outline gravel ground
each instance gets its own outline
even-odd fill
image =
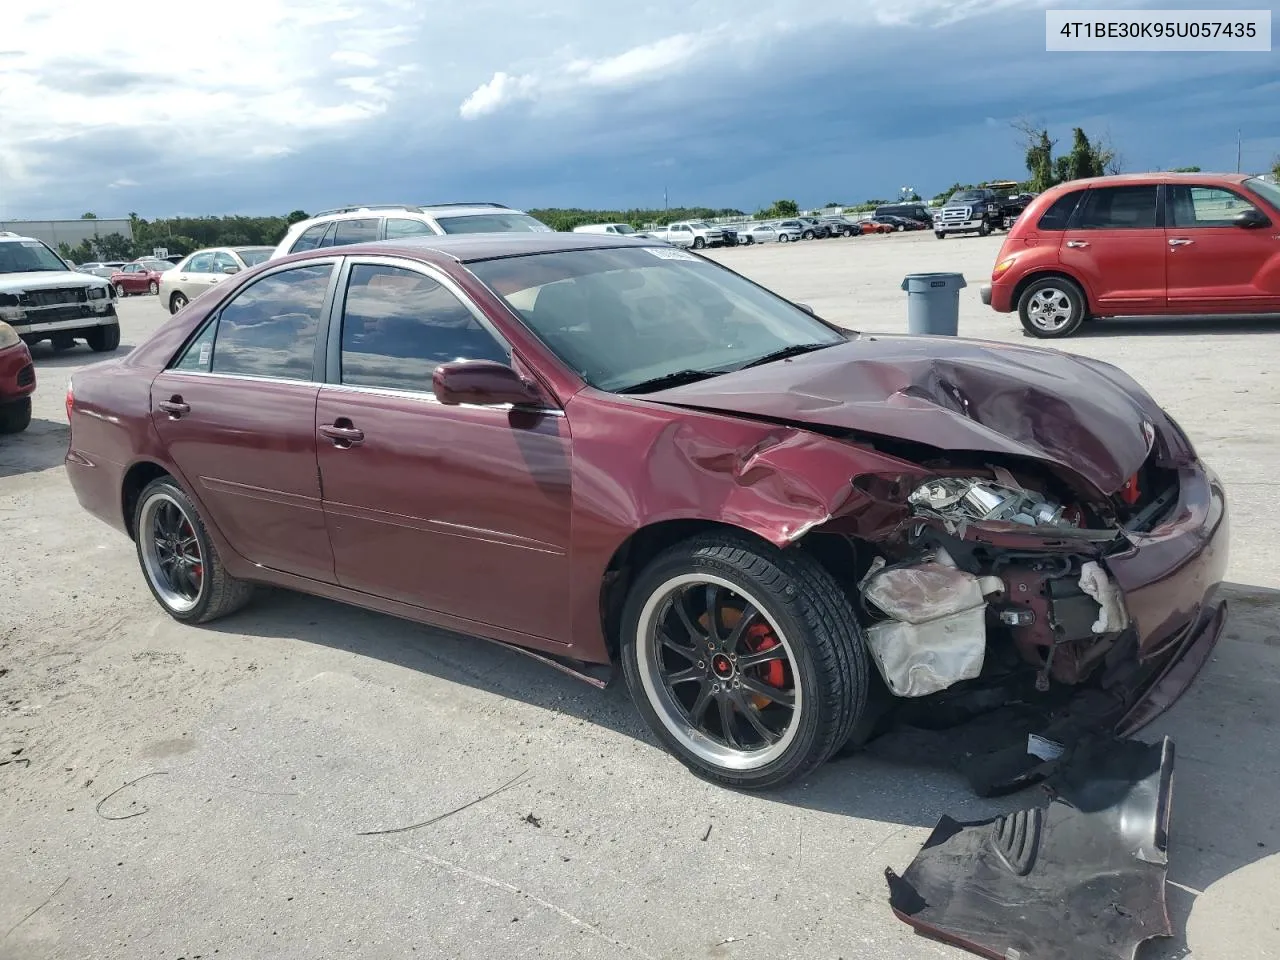
[[[182,627],[162,614],[143,585],[130,542],[81,512],[65,479],[64,378],[99,358],[82,346],[55,356],[45,344],[36,351],[40,382],[32,429],[0,443],[0,836],[0,958],[204,957],[802,958],[947,958],[964,954],[916,937],[887,910],[883,868],[904,868],[942,812],[965,820],[1034,800],[1031,793],[999,806],[972,798],[961,778],[903,734],[881,741],[869,754],[829,764],[807,782],[768,796],[742,796],[698,782],[653,743],[621,690],[599,692],[501,648],[306,597],[271,591],[241,615],[205,628]],[[1144,947],[1142,958],[1280,958],[1280,920],[1270,901],[1280,877],[1279,750],[1275,706],[1280,673],[1280,575],[1270,557],[1280,526],[1273,500],[1280,454],[1277,323],[1191,320],[1100,323],[1062,347],[1121,364],[1168,406],[1227,483],[1234,510],[1229,634],[1191,693],[1143,736],[1172,735],[1178,747],[1169,897],[1176,938]],[[962,333],[1022,342],[1016,321],[983,308],[976,292],[994,259],[1000,238],[937,241],[926,233],[718,251],[712,255],[844,325],[888,333],[906,329],[901,279],[910,269],[963,271]],[[165,319],[153,297],[122,303],[125,350]],[[360,835],[425,821],[519,778],[510,788],[445,820],[398,834]]]

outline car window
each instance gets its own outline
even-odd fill
[[[268,260],[273,252],[273,248],[256,248],[258,249],[241,250],[237,250],[236,254],[245,266],[255,266]]]
[[[433,230],[425,221],[393,217],[386,220],[385,237],[389,239],[426,235],[430,236],[435,235]]]
[[[352,268],[343,308],[341,358],[341,383],[422,392],[432,391],[432,373],[439,364],[456,360],[481,359],[509,362],[509,352],[462,302],[441,284],[422,273],[391,266],[357,264]]]
[[[177,362],[173,364],[172,368],[177,370],[209,372],[211,366],[212,352],[217,326],[216,322],[210,321],[188,345]]]
[[[316,248],[328,227],[332,223],[323,223],[305,229],[290,249],[291,254]]]
[[[227,267],[239,269],[239,265],[229,253],[221,251],[214,254],[213,265],[213,269],[215,273],[221,272]]]
[[[186,269],[188,272],[197,273],[213,273],[213,255],[210,251],[193,256]]]
[[[1257,210],[1256,206],[1237,193],[1223,188],[1192,185],[1173,185],[1168,188],[1170,193],[1169,212],[1173,227],[1186,228],[1235,227],[1234,218],[1246,210]]]
[[[239,292],[219,312],[212,356],[212,373],[308,380],[312,377],[316,336],[332,269],[330,263],[298,267],[271,274],[254,282]]]
[[[1156,199],[1158,190],[1154,184],[1095,188],[1087,191],[1079,216],[1078,228],[1083,229],[1130,229],[1153,228],[1157,225]]]
[[[1037,224],[1037,229],[1045,231],[1058,231],[1065,230],[1074,211],[1081,197],[1086,191],[1069,191],[1054,201],[1041,217]]]
[[[333,238],[331,242],[332,246],[341,246],[364,242],[377,241],[380,222],[378,218],[338,220]]]
[[[531,232],[551,232],[551,228],[531,216],[511,213],[503,214],[491,214],[445,217],[437,217],[437,223],[446,234],[476,233]]]

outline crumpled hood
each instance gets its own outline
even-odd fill
[[[1141,467],[1152,446],[1143,423],[1166,430],[1165,417],[1145,391],[1122,371],[1108,364],[1047,349],[956,338],[856,335],[850,342],[793,358],[649,394],[647,398],[658,402],[836,428],[917,442],[944,450],[984,452],[1034,458],[1067,468],[1109,496]]]
[[[0,274],[0,292],[15,293],[54,288],[110,286],[108,281],[90,274],[73,271],[54,271],[50,270]]]

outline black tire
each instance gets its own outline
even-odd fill
[[[699,536],[669,548],[646,567],[633,584],[622,612],[621,659],[629,690],[647,724],[661,743],[695,774],[714,783],[738,789],[771,789],[805,776],[845,745],[865,709],[868,688],[869,662],[857,620],[843,590],[815,559],[799,551],[785,552],[731,533]],[[685,594],[671,591],[687,589],[696,600],[704,577],[716,577],[729,592],[726,596],[760,609],[785,650],[798,706],[791,706],[790,719],[777,741],[763,740],[754,752],[727,745],[734,740],[690,731],[689,709],[675,699],[653,651],[667,648],[654,639]],[[685,695],[719,705],[727,698],[745,704],[761,686],[759,680],[728,666],[734,689],[708,695],[712,681],[725,678],[717,666],[720,654],[708,654],[706,663],[699,663],[699,689]],[[738,733],[749,732],[747,713],[765,717],[757,700],[756,710],[735,714]],[[688,635],[696,653],[706,637]],[[688,606],[681,622],[690,623]],[[707,755],[734,754],[722,760]],[[716,616],[722,624],[727,609]]]
[[[700,237],[695,237],[693,243],[693,249],[703,249],[706,245],[704,238]]]
[[[185,294],[179,291],[175,291],[170,297],[169,308],[171,314],[175,314],[188,304],[189,301]]]
[[[895,229],[897,232],[901,232],[905,230],[904,226],[900,224],[896,225],[895,224]]]
[[[115,286],[116,295],[118,299],[122,299],[130,295],[122,284],[116,283]]]
[[[83,335],[91,349],[96,352],[113,352],[119,347],[121,334],[118,322],[110,325],[93,327],[83,331]]]
[[[854,230],[851,228],[846,228],[843,232],[843,237],[850,238],[854,236]]]
[[[253,584],[233,578],[226,571],[194,504],[172,478],[161,477],[148,484],[138,498],[133,517],[133,526],[136,551],[145,581],[158,603],[173,619],[186,623],[206,623],[228,615],[242,608],[251,599],[254,589]],[[200,569],[200,584],[190,605],[173,603],[174,588],[168,583],[157,584],[152,577],[158,577],[148,556],[147,539],[150,535],[151,511],[161,508],[164,503],[172,504],[179,510],[199,549]]]
[[[17,401],[0,405],[0,434],[15,434],[24,431],[29,425],[32,418],[32,398],[28,396]]]
[[[801,234],[801,239],[806,240],[810,240],[814,239],[814,232],[811,230],[806,230]]]
[[[157,281],[151,281],[148,287],[148,291],[150,295],[158,295],[159,290],[159,286]]]
[[[56,351],[62,351],[71,349],[75,346],[76,334],[55,334],[50,338],[52,348]]]
[[[1075,333],[1087,319],[1087,304],[1083,291],[1073,280],[1059,276],[1050,276],[1033,282],[1025,288],[1019,297],[1017,307],[1020,321],[1026,334],[1039,339],[1063,339]]]
[[[785,243],[790,242],[790,238],[788,234],[784,233],[779,233],[778,238],[778,242]]]
[[[983,220],[978,230],[978,235],[982,237],[990,236],[992,228],[989,222]]]

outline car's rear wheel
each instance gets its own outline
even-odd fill
[[[99,326],[88,329],[83,334],[89,346],[96,352],[110,352],[116,350],[119,346],[121,337],[119,323],[114,323],[109,325]]]
[[[935,237],[940,240],[946,239],[946,233],[942,231],[935,231]]]
[[[625,604],[622,625],[622,662],[629,689],[647,723],[664,745],[695,774],[717,783],[745,790],[777,787],[805,775],[844,745],[864,709],[868,682],[867,657],[854,612],[837,584],[816,561],[806,555],[785,552],[732,535],[707,535],[678,544],[657,557],[638,577]]]
[[[148,290],[151,295],[157,295],[159,291],[159,287],[158,282],[154,281],[149,282]]]
[[[172,479],[163,476],[149,484],[139,496],[134,516],[134,529],[137,552],[144,577],[155,598],[170,616],[182,622],[197,623],[207,622],[229,614],[244,606],[252,596],[253,586],[230,576],[225,569],[193,503]]]
[[[1082,290],[1072,281],[1061,277],[1048,277],[1032,283],[1023,291],[1018,300],[1018,312],[1022,326],[1029,335],[1042,339],[1066,338],[1076,332],[1084,321],[1086,314],[1086,302]]]
[[[182,292],[174,292],[170,297],[169,307],[171,314],[175,314],[187,305],[188,299]]]
[[[114,285],[117,298],[124,298],[129,294],[123,284],[117,283]]]
[[[21,432],[29,426],[32,416],[32,399],[28,396],[17,401],[0,405],[0,434],[13,434]]]
[[[801,238],[804,240],[810,240],[814,238],[814,232],[811,230],[807,230],[802,233]]]
[[[790,238],[788,234],[784,233],[780,233],[778,236],[778,241],[784,243],[790,242]]]
[[[695,237],[693,243],[693,249],[703,249],[706,245],[704,238],[700,237]]]

